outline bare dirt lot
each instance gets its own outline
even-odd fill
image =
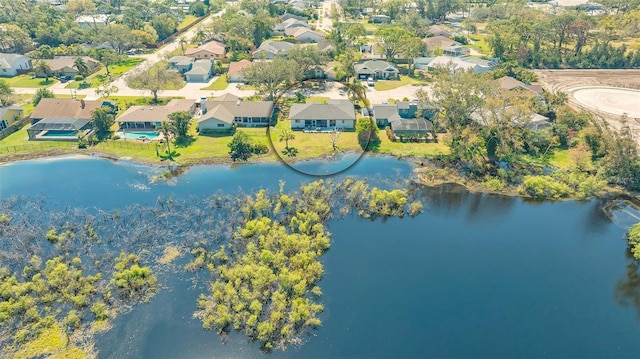
[[[535,70],[546,91],[561,91],[568,94],[570,106],[578,110],[584,110],[594,113],[615,129],[621,129],[621,113],[627,113],[628,124],[634,134],[635,139],[640,142],[640,91],[624,91],[612,89],[617,88],[640,90],[640,70]]]

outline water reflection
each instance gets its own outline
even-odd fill
[[[634,259],[632,255],[627,250],[627,256],[631,261],[626,268],[625,277],[617,282],[615,288],[615,297],[621,305],[635,308],[637,312],[638,318],[640,321],[640,262]]]

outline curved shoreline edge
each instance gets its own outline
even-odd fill
[[[142,160],[136,158],[120,157],[113,154],[99,151],[67,151],[55,149],[50,151],[25,153],[5,156],[0,156],[0,167],[19,162],[34,160],[47,161],[54,161],[68,159],[85,159],[89,158],[102,159],[113,161],[125,161],[162,169],[173,170],[180,169],[178,175],[185,172],[192,166],[209,165],[223,165],[238,166],[250,164],[264,164],[280,162],[278,156],[271,156],[271,153],[251,157],[248,162],[233,162],[228,156],[203,158],[183,163],[160,163]],[[426,187],[435,188],[450,185],[462,186],[466,192],[514,197],[543,202],[550,201],[575,200],[585,200],[581,198],[571,197],[559,199],[548,198],[544,199],[536,199],[521,193],[514,187],[508,187],[501,191],[495,191],[485,187],[479,182],[467,177],[452,173],[454,169],[450,170],[446,179],[441,178],[433,179],[426,178],[424,171],[440,169],[431,159],[389,154],[379,154],[366,151],[369,156],[385,156],[410,163],[416,166],[413,170],[414,175],[413,182]],[[620,199],[640,202],[640,193],[631,192],[618,188],[609,187],[607,191],[593,198],[610,199]],[[315,157],[296,160],[296,163],[327,159],[331,156],[324,155]],[[287,168],[292,164],[283,163]]]

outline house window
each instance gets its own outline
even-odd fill
[[[330,120],[330,124],[328,125],[332,126],[336,126],[336,120]]]
[[[218,126],[216,127],[225,127],[225,124],[220,123],[216,125]]]
[[[301,121],[299,120],[295,120],[295,123],[299,123]]]

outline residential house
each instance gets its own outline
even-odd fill
[[[211,59],[222,60],[226,54],[225,45],[217,41],[211,41],[206,43],[205,43],[196,48],[189,48],[185,50],[185,55],[197,59]]]
[[[5,77],[12,77],[18,75],[19,73],[27,71],[32,68],[32,63],[30,58],[24,55],[16,54],[0,53],[0,76]]]
[[[289,116],[292,129],[323,130],[333,129],[342,130],[351,130],[355,128],[356,117],[353,102],[346,100],[329,100],[327,104],[316,103],[294,104],[290,107]]]
[[[226,94],[207,102],[203,102],[203,113],[198,120],[198,128],[199,132],[219,131],[227,131],[233,128],[234,125],[244,127],[265,127],[269,125],[273,111],[274,105],[273,101],[244,101],[240,98],[231,94]]]
[[[194,59],[193,57],[183,56],[174,56],[168,60],[168,68],[177,70],[179,73],[183,74],[191,69],[193,65]]]
[[[244,59],[239,61],[230,63],[228,69],[226,76],[229,83],[244,83],[244,77],[242,74],[242,69],[249,67],[254,63],[248,60]]]
[[[443,36],[434,36],[426,38],[422,40],[425,44],[427,48],[431,53],[439,49],[443,51],[444,55],[449,56],[455,57],[466,56],[470,55],[470,49],[462,46],[462,44],[456,41]]]
[[[377,24],[390,23],[390,17],[386,15],[381,15],[375,14],[377,15],[372,15],[369,20],[369,22],[373,24]]]
[[[23,108],[15,105],[11,105],[6,107],[0,108],[0,132],[4,131],[8,127],[22,118],[23,112]]]
[[[386,61],[380,60],[369,60],[361,63],[354,64],[354,68],[357,78],[361,80],[366,80],[369,78],[376,80],[399,79],[399,70],[392,64]]]
[[[87,56],[56,56],[52,59],[41,60],[48,64],[52,71],[52,76],[66,76],[73,77],[79,73],[78,69],[75,66],[74,62],[76,58],[82,58],[89,69],[90,72],[94,72],[99,66],[99,62]],[[40,71],[36,72],[36,77],[45,77],[44,73]]]
[[[318,40],[317,43],[317,50],[326,54],[330,57],[333,58],[333,57],[336,47],[334,43],[330,41],[325,38]]]
[[[509,91],[518,90],[531,95],[529,96],[539,96],[543,94],[543,89],[541,85],[537,84],[526,84],[512,77],[505,76],[495,80],[498,82],[501,89]]]
[[[414,100],[415,101],[399,101],[394,104],[379,104],[373,105],[372,110],[373,111],[372,115],[375,120],[377,125],[382,128],[389,126],[392,121],[400,119],[404,120],[407,119],[413,119],[417,117],[424,118],[428,118],[432,117],[435,111],[424,107]],[[363,115],[368,115],[366,109],[363,109]]]
[[[452,30],[444,26],[440,25],[433,25],[428,28],[427,33],[430,34],[435,37],[436,36],[442,36],[448,38],[452,36],[453,35]]]
[[[299,12],[302,12],[306,10],[309,6],[309,2],[302,0],[290,0],[287,5]]]
[[[213,61],[208,59],[199,59],[194,62],[192,68],[184,74],[186,82],[206,82],[214,75],[214,70]]]
[[[131,106],[115,120],[121,131],[125,131],[133,129],[138,130],[149,130],[153,131],[156,127],[161,125],[165,121],[170,121],[169,114],[176,112],[187,111],[193,115],[195,113],[196,105],[194,100],[184,99],[173,99],[164,106]]]
[[[292,36],[299,42],[309,42],[316,43],[323,39],[324,39],[324,35],[316,31],[306,28],[299,27],[294,29],[290,32],[288,36]],[[290,29],[284,30],[286,31]]]
[[[311,27],[308,23],[306,19],[302,20],[292,18],[288,19],[274,25],[274,32],[277,36],[277,34],[283,34],[289,36],[287,33],[287,30],[291,31],[296,28],[302,27],[305,28],[309,28]]]
[[[372,106],[372,116],[375,120],[378,127],[383,128],[390,125],[390,121],[401,118],[398,112],[398,107],[394,104],[376,104]],[[363,108],[363,115],[368,116],[369,114],[367,108]]]
[[[289,13],[285,13],[279,16],[279,17],[282,22],[283,22],[290,19],[294,19],[300,21],[306,22],[308,18],[301,16]]]
[[[492,71],[497,66],[497,62],[490,60],[486,60],[467,57],[438,56],[434,58],[429,58],[423,57],[414,59],[414,66],[416,69],[432,71],[441,68],[448,67],[453,69],[472,70],[477,73]]]
[[[97,100],[42,98],[30,116],[32,124],[27,130],[28,135],[30,140],[77,140],[81,135],[85,134],[91,130],[91,115],[92,111],[103,106],[107,106],[115,110],[116,108],[114,104],[108,101]]]
[[[285,54],[295,46],[292,43],[283,41],[265,41],[260,45],[258,49],[254,51],[253,56],[254,59],[272,59],[276,56]]]
[[[501,118],[511,117],[511,121],[514,127],[523,127],[525,126],[535,132],[552,126],[552,124],[548,117],[535,113],[527,114],[514,107],[508,107],[503,109],[500,113],[496,114],[478,111],[474,112],[470,115],[470,119],[483,126],[487,126],[496,116],[502,116]]]
[[[93,29],[97,30],[97,29],[105,27],[109,22],[109,15],[105,14],[93,14],[91,15],[80,15],[76,17],[75,21],[78,27],[82,29]]]

